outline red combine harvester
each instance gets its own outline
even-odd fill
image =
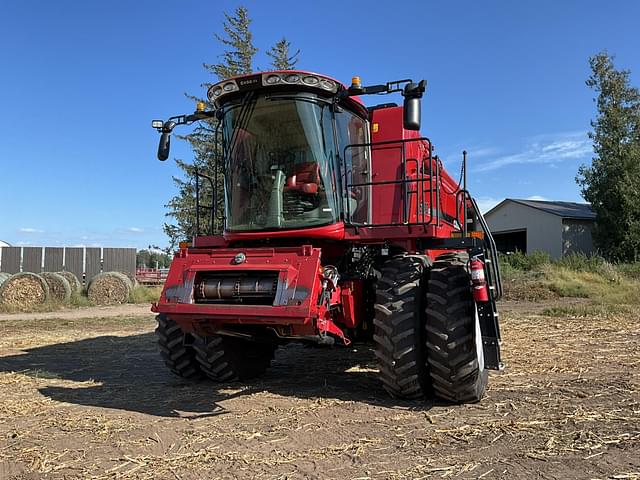
[[[292,341],[329,345],[372,340],[383,386],[391,395],[401,398],[435,397],[456,403],[480,401],[486,388],[488,369],[500,369],[500,339],[496,301],[502,293],[495,245],[478,207],[466,189],[466,157],[459,183],[444,170],[430,140],[420,135],[420,102],[426,83],[403,80],[365,87],[356,76],[349,88],[324,75],[300,71],[277,71],[247,75],[219,82],[208,90],[211,112],[201,102],[194,113],[151,123],[161,134],[158,159],[167,159],[173,127],[209,118],[217,134],[216,167],[207,172],[195,171],[196,233],[191,244],[182,244],[174,259],[160,299],[151,309],[158,314],[158,335],[162,358],[172,372],[186,378],[206,377],[223,382],[254,377],[266,371],[278,346]],[[401,92],[404,106],[389,103],[366,108],[358,96]]]

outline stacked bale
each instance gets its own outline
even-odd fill
[[[109,305],[126,303],[129,299],[133,286],[131,282],[127,276],[119,272],[107,272],[96,275],[89,284],[87,292],[88,298],[97,305]]]
[[[49,288],[47,283],[43,277],[34,273],[24,272],[13,275],[4,281],[0,287],[0,303],[13,307],[21,308],[25,308],[44,303],[49,299]]]
[[[133,287],[137,287],[138,285],[137,279],[136,278],[135,273],[132,273],[128,271],[126,272],[119,272],[126,276],[130,281]]]
[[[65,278],[69,284],[71,288],[72,293],[81,293],[82,289],[82,284],[78,278],[74,273],[67,271],[61,271],[57,273]]]
[[[70,300],[72,289],[69,283],[65,277],[57,273],[49,272],[41,273],[41,277],[47,282],[49,289],[51,299],[63,302],[67,302]]]

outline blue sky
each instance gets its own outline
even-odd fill
[[[212,35],[220,30],[224,11],[231,11],[240,3],[231,1],[55,1],[7,0],[0,9],[0,239],[16,245],[166,246],[167,240],[162,232],[166,203],[174,193],[171,176],[179,172],[172,162],[159,163],[155,158],[158,137],[149,120],[194,111],[183,92],[200,93],[200,82],[213,80],[202,68],[202,62],[214,63],[222,50]],[[640,35],[638,27],[639,1],[558,1],[516,2],[506,1],[408,1],[397,4],[351,2],[247,1],[258,52],[255,67],[265,69],[269,64],[264,52],[284,34],[301,53],[299,67],[325,73],[347,82],[357,73],[368,84],[409,77],[429,80],[423,103],[423,133],[433,139],[436,149],[454,176],[459,172],[461,150],[469,150],[469,187],[485,208],[506,197],[581,201],[574,179],[579,164],[590,161],[589,123],[595,114],[593,94],[583,83],[589,74],[587,57],[605,48],[616,57],[616,66],[632,70],[632,83],[640,85]],[[172,155],[186,159],[192,158],[187,146],[174,141]]]

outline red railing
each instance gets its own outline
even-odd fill
[[[136,280],[142,285],[160,285],[164,284],[168,274],[168,269],[161,269],[141,268],[137,268],[136,271]]]

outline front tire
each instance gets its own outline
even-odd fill
[[[425,277],[430,262],[426,256],[410,255],[403,255],[390,258],[382,268],[380,277],[377,284],[374,325],[375,354],[379,365],[379,377],[383,384],[383,388],[394,398],[413,399],[424,396],[428,379],[425,364],[423,330]]]
[[[446,401],[459,404],[478,402],[484,395],[488,380],[488,372],[484,367],[482,341],[476,307],[472,294],[470,277],[467,265],[468,256],[464,254],[445,254],[438,258],[431,269],[428,282],[426,332],[426,357],[433,394]]]
[[[196,359],[202,372],[210,379],[217,382],[229,382],[254,378],[263,374],[269,366],[274,357],[276,347],[275,343],[260,343],[233,337],[217,335],[199,337],[193,346],[196,352]]]
[[[157,336],[157,341],[162,359],[171,372],[186,379],[198,379],[201,375],[195,352],[191,346],[185,345],[185,334],[180,328],[177,323],[167,317],[163,314],[159,314],[156,318],[158,324],[155,332]]]

